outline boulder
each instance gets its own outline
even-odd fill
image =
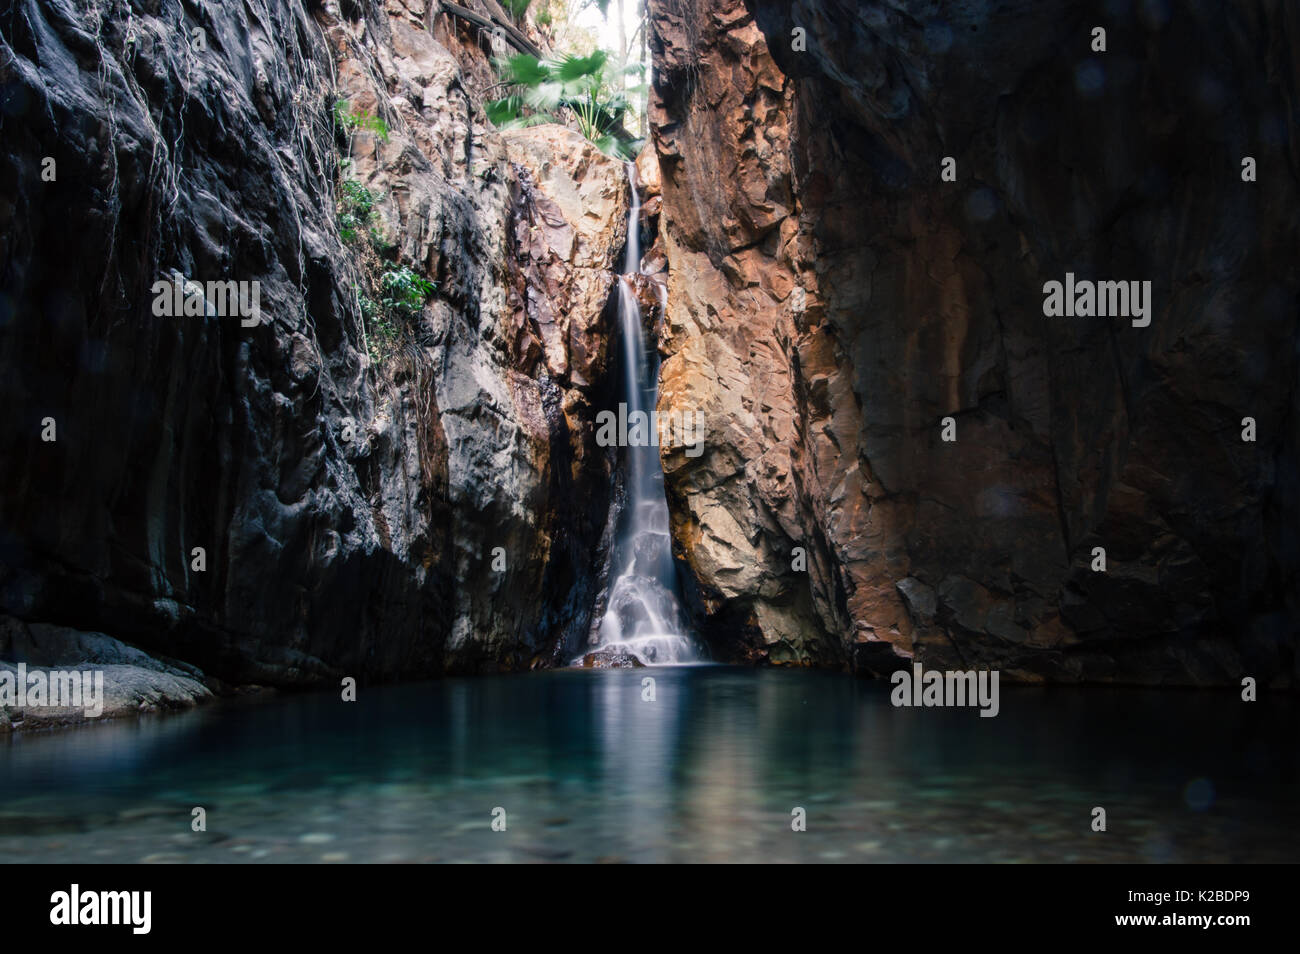
[[[634,668],[646,668],[645,664],[633,654],[604,651],[595,651],[583,656],[580,663],[580,668],[593,669]]]

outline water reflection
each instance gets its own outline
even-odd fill
[[[1270,699],[1243,705],[1233,691],[1040,690],[1003,687],[1001,715],[981,720],[977,710],[894,709],[885,686],[827,673],[741,670],[700,666],[648,670],[564,671],[363,690],[358,704],[343,704],[334,693],[221,703],[180,716],[151,718],[47,735],[24,735],[0,744],[0,861],[839,861],[1294,861],[1297,856],[1297,720],[1294,700]],[[1090,811],[1097,804],[1107,808],[1109,829],[1104,835],[1089,831]],[[190,810],[206,807],[209,831],[190,832]],[[791,809],[807,810],[807,832],[791,832]],[[506,808],[507,831],[490,830],[492,808]],[[655,678],[655,700],[644,699],[645,676]]]

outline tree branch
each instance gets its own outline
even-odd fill
[[[441,8],[450,15],[493,32],[499,32],[508,44],[523,52],[540,58],[544,56],[543,51],[530,40],[508,20],[503,11],[499,13],[493,12],[487,16],[477,13],[455,3],[441,0]],[[494,4],[499,12],[499,5]]]

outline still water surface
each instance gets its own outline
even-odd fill
[[[335,693],[224,701],[187,713],[0,740],[0,861],[301,862],[592,861],[843,861],[1300,861],[1300,737],[1295,700],[1269,697],[1248,705],[1233,690],[1002,689],[999,717],[979,718],[977,710],[892,708],[887,686],[837,674],[695,666],[644,670],[566,671],[461,679],[361,690],[359,703],[343,704]],[[1093,806],[1107,809],[1107,832],[1090,831]],[[191,809],[206,808],[207,832],[191,832]],[[807,831],[790,830],[795,807],[806,809]],[[506,832],[490,828],[496,807],[505,808]],[[656,701],[643,701],[642,680],[655,678]]]

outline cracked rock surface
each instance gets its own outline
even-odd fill
[[[1300,20],[1293,5],[1262,1],[1161,13],[1161,6],[1053,2],[1004,8],[963,0],[881,4],[834,0],[665,0],[652,6],[657,74],[650,113],[662,176],[664,239],[670,275],[660,410],[700,408],[709,422],[704,456],[664,455],[678,553],[689,567],[697,617],[717,656],[741,660],[826,664],[882,673],[914,659],[937,668],[1001,667],[1007,679],[1161,684],[1296,683],[1300,595],[1298,327],[1296,92]],[[1155,303],[1149,328],[1103,318],[1045,319],[1042,286],[1070,271],[1093,280],[1151,280]],[[1090,28],[1109,26],[1108,53],[1090,52]],[[1259,181],[1241,181],[1241,157],[1257,159]],[[956,158],[957,181],[939,179],[944,156]],[[1257,442],[1242,442],[1242,418],[1257,421]],[[1093,572],[1094,547],[1106,549],[1106,572]],[[941,440],[943,418],[955,420],[956,441]]]
[[[510,152],[529,137],[503,138],[485,118],[483,90],[494,81],[485,38],[424,0],[90,3],[22,0],[5,13],[0,45],[4,150],[0,170],[0,450],[0,613],[24,623],[106,634],[156,656],[183,660],[217,681],[283,686],[527,667],[567,659],[589,625],[610,488],[610,460],[594,446],[592,401],[607,385],[604,340],[610,267],[622,246],[627,184],[621,165],[596,154],[537,179]],[[335,202],[344,178],[375,195],[376,227],[398,262],[437,285],[404,348],[374,362],[359,304],[360,252],[340,237]],[[259,281],[262,322],[249,328],[230,316],[155,317],[150,287],[176,271],[192,281]],[[336,134],[331,114],[336,98],[387,126]],[[572,222],[567,194],[602,194],[605,203]],[[531,236],[525,223],[542,208],[553,231]],[[43,419],[54,419],[56,440],[42,441]],[[41,178],[46,156],[55,160],[55,179]]]

